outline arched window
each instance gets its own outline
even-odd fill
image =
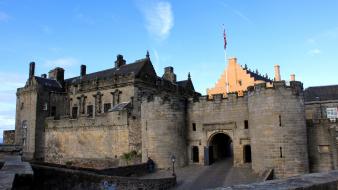
[[[22,121],[22,143],[24,147],[26,145],[27,133],[27,129],[28,125],[27,127],[27,121],[26,120]]]

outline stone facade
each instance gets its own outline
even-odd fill
[[[247,77],[249,82],[243,84],[252,86],[235,93],[225,93],[202,96],[195,90],[189,73],[187,80],[177,81],[173,67],[166,67],[162,77],[157,76],[148,53],[145,58],[126,65],[122,55],[118,55],[113,68],[89,74],[86,73],[86,66],[82,65],[80,69],[80,76],[64,80],[64,69],[56,68],[49,72],[49,76],[38,77],[34,75],[35,63],[30,63],[30,75],[25,86],[17,91],[16,134],[16,144],[23,145],[23,155],[25,159],[32,159],[61,164],[78,163],[82,161],[92,163],[111,162],[104,166],[123,165],[123,155],[132,151],[136,152],[145,163],[149,157],[154,160],[158,168],[169,168],[172,164],[171,157],[176,156],[175,165],[200,164],[209,165],[220,159],[231,157],[236,167],[252,167],[258,174],[273,169],[276,178],[280,178],[303,174],[312,171],[319,171],[320,166],[327,170],[337,167],[337,158],[336,137],[334,132],[335,124],[322,122],[309,125],[316,119],[324,119],[323,114],[318,117],[318,104],[304,99],[304,93],[313,93],[303,89],[302,83],[295,81],[274,81],[245,69],[242,74]],[[320,152],[327,151],[328,156],[324,158]],[[333,98],[329,106],[338,100]],[[250,75],[257,79],[251,81]],[[236,66],[236,61],[232,64]]]
[[[15,143],[15,130],[4,130],[3,133],[3,144],[14,145]]]

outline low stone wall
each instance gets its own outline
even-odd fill
[[[249,184],[245,185],[237,185],[229,187],[215,188],[215,190],[253,190],[251,189],[267,190],[273,189],[288,190],[338,190],[338,170],[322,173],[315,173],[298,176],[279,180],[275,180],[258,183]]]
[[[63,165],[51,163],[41,162],[32,162],[30,163],[34,166],[46,166],[59,168],[76,170],[90,172],[97,174],[112,176],[120,176],[125,177],[134,176],[139,176],[143,175],[148,172],[147,171],[147,164],[145,163],[134,165],[120,167],[110,168],[101,169],[87,168],[80,167],[74,166]]]
[[[161,189],[163,190],[173,188],[176,184],[176,178],[174,177],[158,179],[144,179],[129,177],[123,177],[102,175],[96,174],[92,172],[61,168],[47,166],[37,165],[32,165],[34,172],[34,180],[35,178],[33,189],[38,190],[48,189],[51,190],[80,190],[84,189],[89,190],[95,190],[99,189],[106,190],[112,189],[125,190],[144,190]]]

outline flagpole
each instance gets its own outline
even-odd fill
[[[224,52],[225,64],[227,67],[227,62],[226,47],[227,43],[226,38],[225,27],[223,23],[223,30],[224,46]],[[226,91],[227,95],[229,93],[229,89],[228,76],[228,68],[226,68]]]

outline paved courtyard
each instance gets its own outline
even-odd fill
[[[195,190],[212,188],[225,186],[229,186],[239,184],[243,184],[261,181],[260,177],[252,172],[252,171],[249,167],[241,168],[234,168],[232,165],[232,159],[227,159],[215,163],[210,166],[190,165],[186,167],[180,168],[176,170],[177,180],[177,186],[173,189],[180,190],[184,190],[193,189]],[[164,171],[162,170],[155,173],[143,177],[146,178],[153,178],[170,176],[172,173],[172,171]]]

